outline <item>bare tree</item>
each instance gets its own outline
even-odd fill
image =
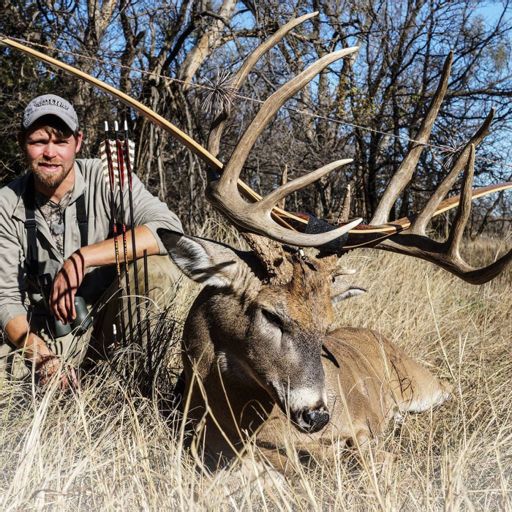
[[[354,45],[361,47],[356,57],[331,66],[292,100],[260,137],[244,168],[245,179],[265,193],[279,185],[285,164],[290,180],[335,158],[352,157],[355,164],[288,199],[288,208],[308,211],[320,217],[336,219],[342,207],[346,186],[352,182],[351,214],[373,218],[378,200],[395,170],[417,136],[421,120],[435,92],[446,56],[453,50],[452,76],[429,141],[435,147],[423,152],[414,175],[390,213],[390,219],[416,212],[443,178],[456,150],[469,138],[493,106],[495,110],[492,133],[480,150],[475,176],[476,184],[508,179],[511,170],[503,165],[512,91],[510,62],[512,26],[509,1],[500,2],[502,15],[490,23],[477,14],[478,1],[412,0],[408,1],[380,0],[322,0],[197,1],[107,0],[92,2],[38,0],[21,2],[3,2],[0,32],[47,45],[46,50],[123,89],[174,123],[203,144],[218,102],[236,101],[241,107],[225,129],[225,145],[219,158],[226,159],[261,100],[305,66],[328,52]],[[203,222],[209,210],[202,202],[203,176],[200,162],[192,154],[161,131],[88,86],[49,71],[20,56],[1,50],[0,73],[7,78],[9,98],[2,98],[11,123],[20,107],[32,94],[54,90],[74,99],[87,132],[87,153],[95,155],[103,119],[127,117],[134,130],[138,149],[136,170],[148,186],[169,202],[188,228]],[[292,17],[317,10],[319,15],[294,30],[258,63],[236,98],[231,95],[229,79],[254,47]],[[473,231],[480,231],[483,220],[493,220],[486,203],[473,213]],[[15,160],[15,145],[3,145],[4,176]],[[501,196],[496,204],[500,211],[496,218],[505,217],[510,204]]]

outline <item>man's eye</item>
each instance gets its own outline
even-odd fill
[[[263,309],[262,312],[263,315],[267,320],[268,321],[273,324],[280,329],[283,330],[284,325],[282,320],[279,316],[272,312],[268,310]]]

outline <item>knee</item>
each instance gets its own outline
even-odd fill
[[[137,272],[139,283],[139,289],[141,294],[147,297],[153,302],[159,306],[164,308],[171,303],[176,294],[182,274],[167,255],[155,255],[148,257],[147,263],[147,276],[145,275],[144,266],[143,264],[138,267]]]
[[[175,284],[181,276],[181,272],[179,270],[174,264],[168,255],[154,255],[147,258],[147,278],[145,275],[145,271],[144,264],[140,265],[137,270],[139,282],[144,282],[145,278],[149,283],[150,290],[152,288],[166,289]]]

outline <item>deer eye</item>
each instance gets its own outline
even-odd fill
[[[282,320],[278,315],[271,311],[265,309],[261,309],[262,313],[266,320],[271,323],[277,327],[282,331],[284,327],[284,324]]]

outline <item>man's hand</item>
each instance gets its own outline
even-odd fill
[[[80,250],[72,254],[64,263],[62,267],[56,275],[54,280],[50,297],[50,308],[55,317],[63,323],[68,323],[73,321],[76,317],[74,301],[77,290],[81,284],[85,274],[85,262]]]
[[[79,381],[75,369],[71,367],[67,368],[63,368],[60,358],[52,354],[41,358],[39,362],[35,365],[35,370],[39,380],[39,384],[44,387],[49,383],[54,376],[60,372],[60,377],[58,387],[64,391],[70,390],[77,391],[79,388]]]
[[[160,249],[157,240],[150,229],[145,225],[134,227],[137,243],[137,255],[132,254],[132,230],[126,232],[126,256],[123,248],[119,247],[117,255],[114,238],[83,247],[74,253],[64,263],[62,267],[55,277],[50,298],[50,308],[55,317],[63,323],[68,323],[76,318],[74,299],[78,288],[82,282],[85,272],[89,268],[115,264],[118,260],[131,262],[135,257],[140,258],[146,250],[148,256],[159,254]]]

